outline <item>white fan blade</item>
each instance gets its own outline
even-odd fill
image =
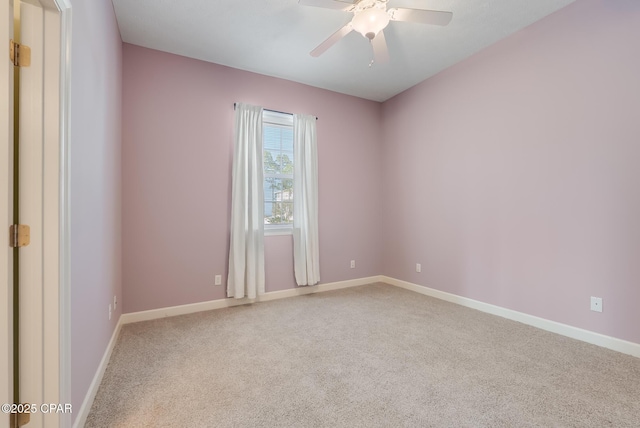
[[[353,30],[352,26],[350,22],[337,31],[328,38],[313,50],[310,53],[311,56],[316,57],[320,56],[322,54],[336,43],[345,36]]]
[[[336,10],[342,10],[347,11],[353,7],[353,3],[349,1],[333,0],[298,0],[300,5],[316,7],[331,9]]]
[[[445,26],[449,24],[452,19],[453,13],[451,12],[415,9],[399,8],[390,8],[388,12],[391,20],[396,21],[412,22],[425,24]]]
[[[385,63],[389,61],[389,55],[386,40],[383,31],[380,31],[371,41],[373,49],[375,63]]]

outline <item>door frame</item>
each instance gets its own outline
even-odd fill
[[[60,396],[60,403],[71,403],[71,273],[70,245],[71,241],[70,206],[70,156],[71,68],[72,34],[72,11],[71,0],[54,0],[59,14],[59,21],[60,37],[58,41],[59,75],[59,83],[60,87],[57,103],[59,111],[58,151],[59,155],[57,173],[57,197],[59,202],[58,211],[58,274],[58,310],[56,314],[59,321],[58,340],[59,345],[58,388]],[[71,428],[72,418],[69,414],[61,416],[60,427]],[[45,194],[48,195],[49,189],[45,189]],[[45,318],[52,315],[48,313]]]
[[[71,52],[72,11],[71,0],[26,0],[30,2],[39,1],[45,11],[44,30],[44,121],[43,204],[43,270],[45,283],[43,301],[43,390],[44,402],[71,403],[71,307],[70,284],[70,208],[69,187]],[[45,423],[46,428],[71,427],[72,414],[61,414],[58,420],[53,419]],[[48,397],[57,397],[57,401],[50,401]]]
[[[45,10],[44,65],[45,92],[44,96],[44,123],[45,149],[43,167],[43,238],[43,267],[46,289],[43,301],[43,335],[44,340],[43,365],[43,390],[45,402],[71,403],[71,312],[70,279],[70,208],[69,187],[71,51],[72,11],[71,0],[26,0],[30,2],[38,1]],[[71,427],[72,414],[61,414],[58,419],[47,420],[46,428]],[[56,401],[49,401],[49,397],[57,397]]]

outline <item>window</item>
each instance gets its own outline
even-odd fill
[[[264,176],[264,215],[265,233],[291,233],[293,222],[293,199],[294,173],[293,164],[294,160],[293,153],[293,115],[263,110],[263,154]]]

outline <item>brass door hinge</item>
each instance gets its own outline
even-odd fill
[[[30,422],[30,413],[12,413],[10,416],[10,426],[13,427],[20,427],[26,425]],[[17,425],[16,422],[16,417],[17,419]]]
[[[27,225],[10,225],[10,247],[15,248],[26,246],[28,246],[30,242],[30,227]]]
[[[17,43],[10,39],[10,59],[15,66],[24,67],[29,67],[31,63],[31,48],[25,45],[21,45]]]

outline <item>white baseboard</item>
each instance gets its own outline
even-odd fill
[[[162,318],[224,308],[253,303],[263,302],[309,294],[340,289],[369,284],[377,282],[383,282],[382,276],[374,276],[356,279],[329,283],[271,292],[267,292],[256,299],[235,299],[229,298],[163,308],[123,314],[120,319],[122,324],[125,324]]]
[[[412,283],[388,277],[382,276],[379,281],[435,298],[478,310],[512,320],[548,331],[609,349],[640,358],[640,344],[635,343],[597,333],[531,315],[482,302],[472,299],[441,291]]]
[[[122,323],[122,315],[121,315],[116,326],[102,358],[82,404],[79,410],[72,428],[82,428],[85,424],[94,400],[102,380],[121,329]]]

